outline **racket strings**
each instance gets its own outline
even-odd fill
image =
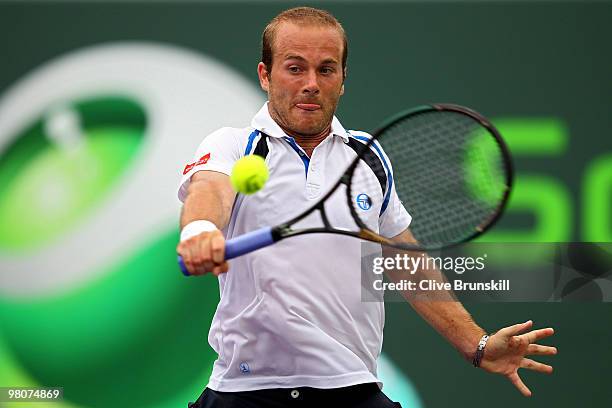
[[[503,156],[495,138],[476,120],[466,115],[451,111],[429,111],[397,123],[382,134],[380,141],[393,166],[393,178],[398,196],[413,218],[411,230],[422,245],[428,247],[442,246],[463,241],[469,237],[496,212],[506,189],[504,176],[506,172]]]

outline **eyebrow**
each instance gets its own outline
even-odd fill
[[[293,59],[302,61],[306,61],[305,58],[301,57],[302,56],[289,54],[285,56],[285,60],[289,60]]]
[[[285,56],[285,60],[292,60],[292,59],[301,61],[306,62],[306,60],[304,57],[297,55],[289,54]],[[329,58],[322,61],[322,64],[338,64],[338,61],[333,58]]]

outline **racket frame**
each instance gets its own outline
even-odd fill
[[[419,106],[399,113],[392,117],[374,132],[368,142],[364,144],[357,156],[339,179],[327,193],[315,204],[307,210],[289,221],[272,228],[272,236],[275,243],[282,239],[309,233],[334,233],[358,238],[379,243],[406,250],[434,250],[456,246],[473,239],[490,229],[500,218],[508,203],[514,181],[514,168],[509,149],[499,132],[485,117],[470,109],[459,105],[439,103]],[[368,228],[358,215],[352,203],[351,178],[362,157],[386,130],[407,118],[433,111],[448,111],[455,112],[469,116],[485,128],[494,139],[500,150],[506,171],[505,178],[505,186],[502,197],[495,211],[479,225],[474,228],[474,232],[461,241],[433,247],[423,247],[418,244],[400,244],[380,235]],[[331,225],[325,211],[325,202],[343,183],[346,187],[346,196],[351,215],[359,228],[357,231],[336,228]],[[319,212],[323,223],[322,227],[300,229],[295,231],[291,226],[315,211]]]

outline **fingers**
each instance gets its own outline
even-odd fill
[[[527,358],[523,358],[519,367],[528,369],[547,374],[551,374],[553,371],[553,367],[549,365],[534,361],[534,360]]]
[[[528,387],[525,385],[519,376],[516,371],[515,372],[509,375],[508,377],[509,379],[516,388],[526,397],[531,397],[532,394]]]
[[[213,268],[212,272],[215,276],[219,276],[221,273],[225,273],[227,272],[229,267],[227,262],[225,262],[220,265]]]
[[[533,324],[533,323],[530,319],[526,322],[517,324],[502,329],[497,332],[506,336],[512,336],[520,334],[525,331],[529,329]]]
[[[210,234],[206,234],[198,240],[198,245],[196,247],[197,254],[194,254],[195,261],[198,275],[204,274],[210,271],[214,268],[214,264],[212,260],[211,247],[211,243]]]
[[[539,340],[550,336],[554,334],[554,329],[550,328],[543,328],[545,329],[541,329],[535,330],[530,332],[525,335],[529,341],[529,343],[534,343]]]
[[[556,355],[557,353],[557,349],[556,347],[544,346],[535,344],[531,344],[528,346],[527,353],[529,355]]]
[[[514,336],[518,335],[531,328],[534,322],[530,320],[529,321],[511,326],[502,329],[497,333],[507,336]],[[526,338],[530,343],[534,343],[539,340],[550,336],[554,334],[554,329],[550,328],[546,328],[542,329],[534,330],[528,333],[522,335],[519,337]]]
[[[225,259],[225,240],[221,232],[217,230],[213,232],[210,242],[211,260],[215,266],[212,268],[212,272],[215,276],[219,276],[220,273],[224,273],[228,271],[228,265]]]
[[[217,276],[228,271],[229,265],[224,261],[225,251],[225,239],[220,231],[215,231],[211,232],[205,232],[190,238],[179,243],[177,247],[177,253],[182,256],[184,264],[191,275],[202,275],[210,272]]]
[[[210,242],[211,256],[212,261],[216,264],[220,264],[224,262],[225,254],[225,239],[220,231],[214,231],[211,238]]]
[[[189,275],[193,275],[197,273],[195,267],[193,260],[194,258],[192,254],[191,247],[186,240],[179,243],[177,247],[177,254],[181,256],[183,263],[187,269]]]

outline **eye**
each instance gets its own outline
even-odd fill
[[[336,71],[331,67],[322,67],[320,70],[321,73],[326,74],[331,74]]]
[[[301,69],[297,66],[290,66],[289,65],[288,70],[293,73],[298,73],[300,70]]]

